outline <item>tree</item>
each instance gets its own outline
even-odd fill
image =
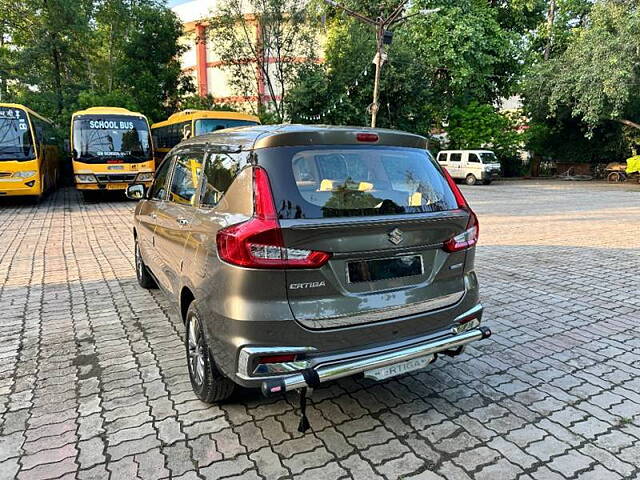
[[[73,111],[87,106],[108,105],[128,106],[155,119],[163,118],[177,107],[181,95],[194,89],[182,74],[178,60],[182,49],[178,41],[182,31],[182,25],[175,15],[159,0],[0,0],[0,95],[25,104],[65,125]]]
[[[182,75],[179,57],[184,49],[178,42],[182,32],[182,24],[175,14],[161,3],[153,1],[139,4],[132,9],[132,27],[127,39],[122,48],[122,58],[117,70],[118,86],[136,98],[140,110],[155,120],[161,120],[178,108],[182,96],[195,90],[189,78]]]
[[[487,105],[509,93],[520,69],[521,26],[532,20],[508,21],[510,8],[501,4],[493,6],[482,0],[443,1],[431,2],[415,1],[408,14],[416,13],[425,8],[442,7],[437,14],[426,16],[417,15],[394,30],[393,42],[388,52],[388,62],[382,70],[379,126],[403,129],[423,134],[445,121],[452,108],[465,105],[474,100]],[[331,123],[364,125],[367,118],[366,112],[371,100],[371,64],[375,51],[374,36],[371,29],[341,14],[330,17],[325,51],[326,65],[302,70],[290,93],[287,105],[294,121],[314,120]],[[378,3],[353,0],[346,5],[370,15],[376,15]],[[385,9],[397,7],[397,1],[382,4]],[[535,15],[523,7],[519,11],[523,15]],[[501,22],[509,23],[508,29]]]
[[[290,84],[306,63],[315,61],[316,30],[312,10],[306,0],[223,0],[219,4],[214,16],[210,19],[209,34],[216,40],[214,47],[223,65],[233,79],[233,84],[235,91],[246,98],[256,98],[255,112],[259,114],[264,102],[273,111],[278,121],[283,121],[286,116],[284,101]]]
[[[5,29],[5,38],[9,38],[13,66],[8,79],[18,83],[18,89],[30,97],[37,96],[32,94],[34,88],[48,98],[44,103],[44,112],[56,116],[61,115],[69,99],[73,99],[77,91],[86,80],[85,57],[84,45],[88,42],[89,24],[93,6],[91,0],[37,0],[0,0],[0,16],[3,20]]]
[[[532,125],[528,145],[538,153],[573,161],[607,161],[625,158],[640,135],[640,86],[638,82],[640,54],[636,46],[640,40],[640,13],[636,2],[617,0],[599,0],[593,3],[585,0],[558,1],[550,52],[546,60],[541,52],[544,44],[541,40],[533,43],[539,51],[532,54],[532,62],[523,81],[524,103]]]
[[[473,149],[488,148],[494,151],[501,162],[506,175],[511,176],[521,173],[517,167],[522,162],[516,162],[519,158],[519,148],[522,143],[522,139],[517,130],[519,117],[505,113],[498,112],[493,106],[473,101],[463,107],[454,107],[450,112],[447,130],[449,143],[448,148],[459,149]]]

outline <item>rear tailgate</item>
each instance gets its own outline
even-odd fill
[[[308,329],[336,328],[407,317],[451,306],[459,301],[465,294],[464,274],[465,250],[449,253],[443,249],[443,243],[464,231],[469,220],[469,211],[461,208],[439,167],[424,149],[374,145],[313,145],[311,146],[274,148],[262,153],[259,161],[268,171],[285,247],[292,250],[327,252],[332,256],[321,268],[286,270],[286,279],[289,304],[296,321]],[[444,325],[434,324],[425,327],[425,331],[441,329]]]
[[[464,251],[449,254],[442,249],[442,243],[464,229],[468,220],[468,212],[458,211],[401,218],[352,219],[347,223],[287,220],[281,222],[285,244],[290,248],[324,251],[332,253],[332,259],[320,269],[288,270],[286,274],[289,304],[296,320],[307,328],[335,328],[391,319],[418,314],[446,307],[458,302],[464,294]],[[443,325],[432,325],[434,331]]]

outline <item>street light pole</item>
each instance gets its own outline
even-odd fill
[[[370,107],[371,113],[371,127],[376,128],[377,115],[379,108],[379,88],[382,63],[382,44],[384,32],[382,25],[377,25],[376,36],[376,51],[377,53],[375,59],[375,71],[373,95],[373,101]]]
[[[376,31],[376,55],[374,60],[375,66],[375,72],[373,94],[373,101],[369,108],[371,113],[371,127],[375,129],[379,107],[379,96],[381,69],[384,61],[383,57],[384,53],[384,44],[391,44],[391,33],[387,30],[393,25],[402,22],[413,16],[420,14],[427,14],[439,12],[439,8],[427,10],[401,17],[406,5],[409,0],[403,0],[386,19],[381,16],[376,19],[372,19],[345,6],[340,4],[334,0],[323,0],[328,4],[334,7],[341,9],[351,16],[363,22],[374,26]],[[386,33],[389,38],[384,38]]]

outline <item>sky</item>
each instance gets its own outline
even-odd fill
[[[186,3],[192,0],[168,0],[167,2],[168,6],[172,7],[179,4]]]

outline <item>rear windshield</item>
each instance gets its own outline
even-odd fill
[[[280,218],[306,218],[313,219],[331,217],[364,216],[423,213],[457,209],[457,205],[453,194],[430,154],[424,150],[408,148],[359,146],[322,146],[321,148],[297,147],[285,147],[269,149],[260,154],[262,158],[266,157],[272,187]]]

